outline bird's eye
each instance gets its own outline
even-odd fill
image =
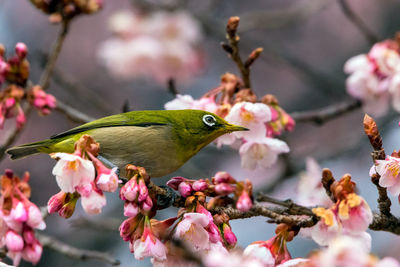
[[[207,114],[209,115],[204,115],[202,119],[203,121],[206,125],[211,127],[215,125],[216,123],[216,118],[215,120],[214,116]]]

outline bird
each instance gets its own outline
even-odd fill
[[[118,167],[121,176],[125,176],[125,165],[130,164],[143,167],[151,177],[161,177],[173,172],[178,169],[201,149],[222,135],[238,131],[247,131],[247,128],[229,123],[217,115],[206,111],[185,109],[187,110],[151,110],[133,111],[104,117],[52,136],[45,140],[13,147],[6,151],[14,159],[23,158],[30,155],[40,153],[53,153],[57,152],[74,153],[74,143],[83,135],[90,135],[100,146],[98,158],[108,167]]]

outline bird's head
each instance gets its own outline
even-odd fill
[[[236,125],[231,124],[215,114],[208,112],[200,110],[176,110],[175,118],[178,122],[179,128],[177,129],[179,138],[185,143],[188,147],[193,146],[193,153],[195,153],[208,144],[217,138],[224,134],[225,134],[237,131],[247,131],[248,129],[244,127]]]

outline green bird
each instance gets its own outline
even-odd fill
[[[61,152],[74,153],[74,144],[81,136],[86,134],[91,136],[100,144],[99,159],[109,167],[118,167],[123,176],[126,164],[133,164],[145,168],[151,177],[160,177],[168,174],[176,170],[205,146],[223,134],[239,131],[249,130],[240,126],[230,124],[215,114],[200,110],[149,110],[147,111],[133,111],[101,118],[59,134],[53,136],[48,139],[11,148],[6,151],[14,159],[22,158],[32,154]]]

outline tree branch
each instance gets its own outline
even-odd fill
[[[57,100],[57,105],[56,110],[62,113],[68,117],[71,121],[78,123],[86,123],[95,120],[95,118],[91,117],[88,115],[70,106],[59,100]]]
[[[363,21],[350,7],[347,1],[348,0],[340,0],[338,1],[342,11],[344,14],[353,24],[360,32],[371,45],[372,45],[379,41],[380,38],[374,33],[368,27]]]
[[[90,250],[80,249],[73,247],[54,238],[43,234],[36,233],[36,236],[39,240],[43,246],[55,251],[61,254],[75,259],[82,260],[96,260],[100,261],[105,262],[112,265],[119,265],[120,261],[114,258],[108,253]]]
[[[323,108],[315,110],[300,112],[294,112],[289,115],[297,122],[312,122],[318,125],[322,125],[328,121],[332,120],[359,108],[363,105],[361,102],[357,100],[350,101],[334,104],[330,106]]]

